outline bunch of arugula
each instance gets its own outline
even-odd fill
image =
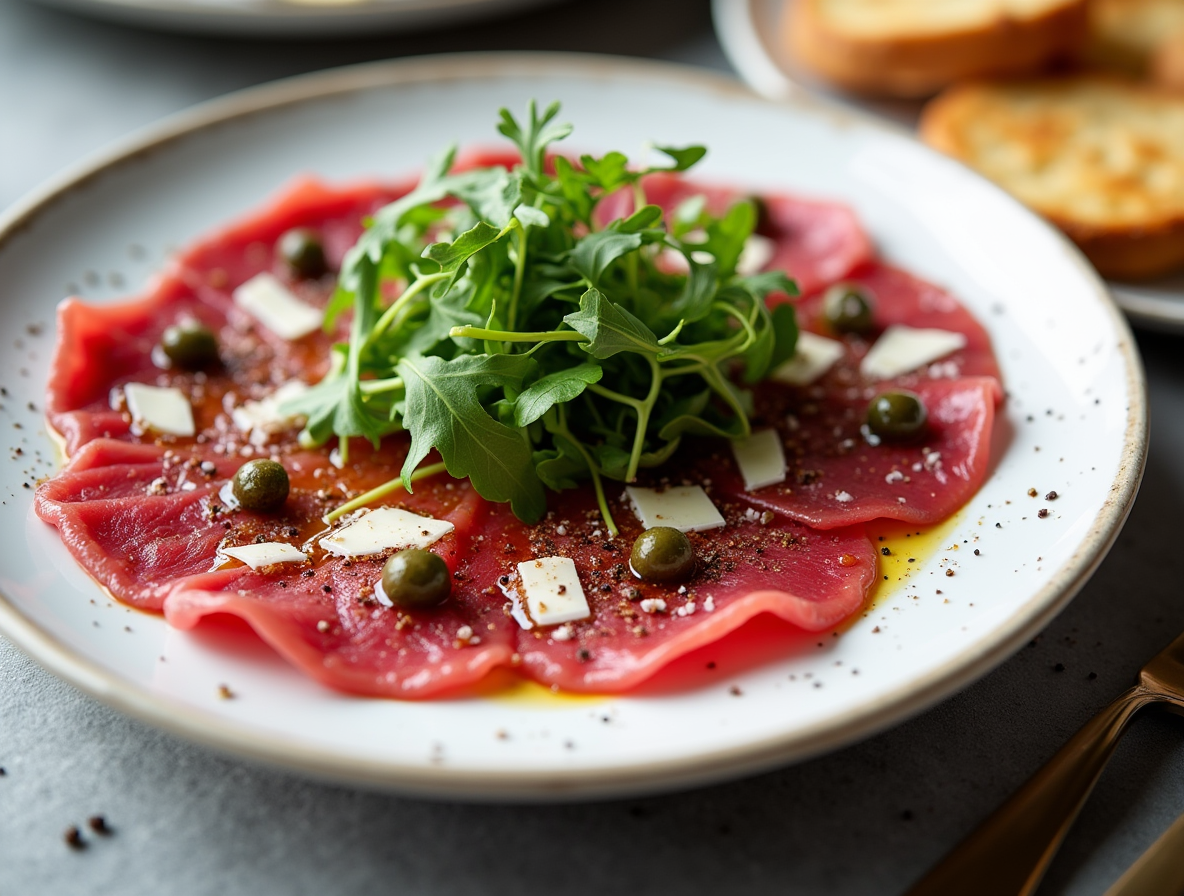
[[[766,307],[769,292],[796,294],[795,285],[780,271],[739,277],[736,265],[758,219],[754,201],[739,201],[718,218],[707,211],[702,196],[686,201],[666,219],[662,209],[645,201],[643,177],[656,171],[684,172],[706,155],[704,147],[657,148],[673,165],[633,170],[620,152],[572,161],[561,154],[546,158],[547,147],[571,134],[572,126],[556,122],[558,102],[540,114],[532,101],[523,125],[503,108],[498,128],[521,152],[521,164],[453,172],[455,147],[432,159],[416,189],[379,211],[344,260],[324,325],[329,333],[342,313],[353,308],[349,342],[334,346],[330,371],[319,384],[284,409],[308,417],[301,442],[317,446],[336,436],[345,455],[349,437],[365,437],[376,445],[385,435],[405,430],[411,438],[401,477],[337,509],[334,517],[439,471],[469,480],[482,497],[509,504],[520,519],[534,523],[546,510],[545,488],[562,491],[591,478],[608,531],[616,535],[602,480],[634,481],[640,468],[657,466],[673,455],[685,435],[748,437],[751,397],[741,384],[755,384],[794,352],[798,329],[791,304]],[[596,211],[601,199],[623,190],[633,192],[633,213],[609,223]],[[433,448],[443,463],[419,466]],[[669,252],[686,261],[671,266]]]

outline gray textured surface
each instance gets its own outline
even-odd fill
[[[885,894],[901,891],[1020,783],[1095,711],[1128,685],[1141,663],[1184,627],[1184,552],[1179,548],[1180,509],[1184,502],[1184,378],[1177,339],[1142,336],[1152,397],[1152,454],[1142,495],[1113,553],[1073,605],[1038,641],[969,690],[908,724],[833,755],[761,777],[675,795],[589,805],[517,807],[440,804],[323,785],[209,752],[129,720],[60,683],[0,640],[0,893],[6,894],[144,894],[605,893]],[[0,206],[5,206],[63,167],[139,126],[205,98],[288,74],[387,56],[463,49],[575,49],[645,55],[725,68],[703,2],[682,2],[673,22],[665,0],[601,0],[453,33],[315,45],[204,40],[127,30],[0,0]],[[1184,808],[1184,722],[1172,716],[1149,716],[1134,725],[1040,892],[1051,894],[1099,894]],[[76,853],[63,845],[62,830],[101,811],[116,831]]]

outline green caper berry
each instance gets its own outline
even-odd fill
[[[925,429],[927,421],[927,411],[924,404],[918,396],[913,393],[905,391],[883,393],[871,401],[867,409],[866,422],[869,430],[878,437],[888,440],[903,440],[911,438],[919,434]]]
[[[451,577],[448,567],[441,557],[427,550],[415,549],[406,549],[392,556],[383,567],[381,579],[382,590],[394,605],[407,609],[424,609],[439,605],[449,597],[451,585]]]
[[[278,462],[268,459],[255,459],[243,464],[235,474],[232,480],[232,493],[242,507],[248,510],[266,512],[277,510],[286,502],[290,488],[289,477],[284,467]]]
[[[871,295],[863,288],[853,284],[838,284],[827,291],[823,301],[823,316],[827,325],[833,332],[841,334],[866,334],[874,330],[874,316]]]
[[[195,321],[186,321],[166,328],[162,334],[160,348],[173,366],[188,370],[199,370],[209,367],[218,360],[218,345],[216,336],[210,329]]]
[[[329,270],[320,238],[314,231],[304,228],[295,228],[284,233],[278,241],[277,249],[280,256],[297,276],[306,279],[317,279]]]
[[[679,530],[671,527],[654,527],[643,532],[635,541],[632,549],[630,565],[635,575],[646,581],[659,582],[669,582],[687,579],[695,568],[695,558],[693,548],[687,536]]]

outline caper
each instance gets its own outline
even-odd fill
[[[679,530],[671,527],[655,527],[646,530],[635,540],[631,554],[631,567],[634,573],[643,580],[655,582],[670,582],[688,578],[694,570],[695,560],[693,548],[687,536]]]
[[[199,370],[209,367],[218,360],[218,346],[215,334],[208,328],[196,321],[186,321],[167,327],[163,332],[160,345],[161,350],[174,366],[188,370]]]
[[[916,436],[925,429],[927,421],[927,411],[924,404],[918,396],[906,391],[884,392],[870,402],[866,416],[866,422],[870,432],[885,440],[905,440]]]
[[[279,509],[287,499],[290,488],[289,477],[284,467],[278,462],[268,459],[254,459],[243,464],[235,474],[232,480],[232,493],[243,508],[254,511],[267,512]]]
[[[451,585],[450,572],[444,560],[436,554],[423,549],[406,549],[392,556],[383,567],[381,581],[382,590],[394,605],[407,609],[423,609],[438,605],[448,598]]]
[[[307,279],[317,279],[327,272],[328,268],[321,240],[316,232],[305,228],[295,228],[284,233],[280,238],[277,245],[277,251],[296,276]]]
[[[833,332],[841,334],[867,334],[874,329],[873,301],[868,291],[857,285],[847,283],[832,286],[824,296],[822,312],[826,324]]]

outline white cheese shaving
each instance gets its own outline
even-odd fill
[[[672,527],[684,532],[701,531],[722,527],[726,524],[718,510],[700,486],[693,485],[667,488],[663,491],[629,486],[625,490],[638,518],[647,529],[659,526]]]
[[[233,295],[236,304],[281,338],[288,340],[296,340],[313,332],[322,326],[323,312],[307,304],[293,294],[277,279],[269,273],[260,273],[235,289]]]
[[[123,388],[128,411],[132,414],[134,425],[142,429],[150,429],[160,433],[182,436],[194,436],[195,428],[191,405],[183,393],[175,387],[162,388],[139,383],[129,383]]]
[[[751,276],[761,271],[773,258],[776,252],[776,242],[759,234],[752,234],[747,239],[736,264],[736,274],[743,277]]]
[[[364,513],[345,527],[320,539],[319,545],[328,552],[340,556],[353,557],[374,554],[390,548],[402,549],[413,548],[425,549],[453,530],[455,526],[450,522],[416,514],[398,508],[382,507]]]
[[[781,440],[776,430],[766,429],[752,434],[748,439],[732,440],[732,449],[735,459],[745,483],[746,492],[785,481],[787,465]]]
[[[574,562],[568,557],[547,557],[526,561],[518,564],[527,610],[531,619],[540,626],[556,625],[583,619],[591,614]]]
[[[776,368],[770,375],[772,379],[791,385],[800,386],[808,385],[822,376],[843,356],[845,349],[841,342],[804,331],[800,332],[793,357]]]
[[[864,376],[875,379],[889,379],[917,369],[965,347],[967,343],[965,335],[950,331],[893,325],[886,330],[868,352],[861,363],[861,371]]]
[[[298,562],[303,562],[308,559],[306,554],[289,544],[274,542],[270,542],[222,548],[220,553],[240,561],[253,569],[257,569],[274,564]]]
[[[250,443],[258,445],[266,444],[273,434],[295,426],[302,425],[303,416],[297,415],[286,415],[280,412],[281,405],[305,394],[308,390],[308,386],[300,380],[292,380],[285,383],[269,395],[257,401],[249,400],[234,408],[231,413],[233,423],[243,434],[248,435]]]

